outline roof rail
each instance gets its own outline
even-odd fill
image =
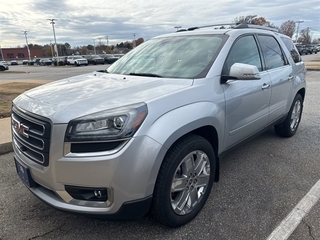
[[[239,29],[250,28],[266,30],[275,32],[279,32],[279,30],[275,28],[264,26],[252,24],[246,23],[226,23],[222,24],[218,24],[208,25],[196,27],[189,27],[191,28],[177,30],[176,32],[191,31],[198,29],[212,27],[220,26],[224,26],[228,25],[229,26],[234,26],[231,28],[235,29]]]
[[[203,26],[191,27],[190,28],[177,30],[176,32],[191,31],[202,28],[205,28],[218,26],[231,25],[235,25],[235,23],[225,23],[223,24],[224,23],[220,24],[207,25]]]
[[[245,23],[241,23],[237,25],[235,26],[237,27],[233,27],[236,29],[251,28],[266,30],[277,32],[279,32],[279,30],[275,28],[264,26],[252,24]]]

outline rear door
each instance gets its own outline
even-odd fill
[[[293,73],[293,69],[288,60],[283,50],[275,37],[271,35],[263,35],[259,34],[258,37],[259,43],[262,51],[265,64],[265,68],[270,76],[272,89],[271,87],[270,113],[268,122],[272,122],[282,117],[287,111],[287,105],[290,98],[290,94],[292,90],[294,77]]]

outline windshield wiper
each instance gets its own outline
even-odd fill
[[[133,72],[128,75],[131,75],[140,76],[155,77],[162,78],[162,76],[160,75],[155,74],[151,73],[135,73]]]

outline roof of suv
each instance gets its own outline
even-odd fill
[[[258,33],[258,32],[262,33],[276,33],[284,36],[286,35],[281,34],[278,30],[274,28],[257,25],[249,24],[241,24],[237,25],[233,28],[216,29],[212,29],[212,27],[217,26],[230,25],[232,24],[223,24],[219,25],[211,25],[200,27],[193,27],[186,29],[179,30],[175,33],[165,34],[157,37],[161,37],[172,36],[179,34],[180,35],[192,35],[196,34],[199,35],[211,33],[216,34],[224,34],[234,32],[241,32],[241,33],[245,32]]]

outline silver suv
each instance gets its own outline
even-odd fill
[[[232,29],[203,29],[193,28],[153,38],[139,46],[102,72],[95,72],[50,83],[24,93],[14,100],[12,110],[12,124],[14,156],[18,174],[29,190],[46,203],[61,210],[113,219],[128,219],[140,217],[149,211],[160,222],[170,227],[178,227],[192,220],[203,207],[210,193],[213,183],[219,179],[219,164],[221,157],[235,146],[273,125],[277,134],[284,137],[291,137],[296,133],[301,117],[306,88],[304,64],[290,38],[274,31],[244,24]]]

